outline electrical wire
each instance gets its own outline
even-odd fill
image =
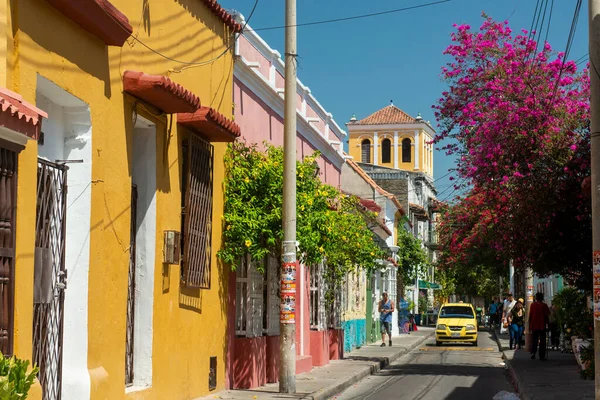
[[[586,54],[582,56],[574,62],[578,66],[584,62],[586,62],[589,58],[589,53],[586,53]]]
[[[554,0],[552,0],[551,5],[549,17],[548,23],[546,31],[545,40],[543,41],[547,42],[548,41],[548,37],[551,24],[553,11],[554,7]]]
[[[412,10],[441,4],[450,2],[453,0],[441,0],[437,1],[423,4],[419,5],[395,9],[379,12],[367,14],[358,15],[347,17],[326,20],[303,23],[287,26],[287,25],[267,27],[254,29],[251,29],[251,31],[262,31],[279,29],[283,29],[287,27],[298,27],[318,25],[353,20],[367,18],[389,14]]]
[[[163,58],[176,63],[181,64],[193,66],[201,66],[211,64],[221,58],[226,54],[234,47],[236,42],[239,38],[248,24],[257,7],[259,0],[255,0],[253,8],[240,32],[235,37],[231,45],[228,46],[224,51],[214,58],[206,61],[198,62],[191,62],[179,60],[168,56],[154,49],[145,43],[136,36],[129,34],[131,38],[150,51],[158,55]],[[126,32],[130,32],[126,28],[122,26],[120,22],[115,19],[109,12],[103,9],[106,15],[107,15],[116,22],[118,26]]]
[[[560,70],[554,87],[553,94],[548,105],[549,108],[552,104],[555,96],[556,96],[566,61],[568,59],[571,49],[577,27],[582,4],[582,0],[578,0],[576,5],[566,46],[564,55],[562,61]]]

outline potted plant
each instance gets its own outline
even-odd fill
[[[5,400],[23,400],[27,398],[30,389],[39,370],[36,366],[29,372],[29,361],[19,359],[13,356],[12,358],[5,358],[0,352],[0,399]]]
[[[593,315],[588,306],[587,299],[583,292],[574,288],[565,288],[553,297],[553,305],[556,309],[556,314],[559,325],[565,338],[570,338],[571,343],[571,348],[582,371],[586,371],[592,367],[591,362],[585,360],[582,354],[586,354],[585,349],[593,347],[591,338],[593,337]]]

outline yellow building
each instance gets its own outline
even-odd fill
[[[191,399],[226,387],[228,271],[216,261],[216,251],[220,246],[223,199],[224,155],[227,143],[240,134],[232,120],[233,47],[236,33],[242,29],[214,0],[18,0],[0,2],[0,237],[1,282],[0,313],[0,347],[4,352],[35,361],[42,368],[31,400],[137,399]]]
[[[415,172],[422,172],[433,177],[433,144],[430,143],[434,135],[434,131],[428,122],[423,121],[419,114],[415,119],[392,104],[391,104],[359,121],[353,116],[347,125],[349,136],[349,154],[356,161],[369,164]]]

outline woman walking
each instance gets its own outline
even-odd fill
[[[510,314],[508,317],[510,325],[510,348],[512,351],[513,347],[520,350],[521,346],[521,339],[523,335],[524,329],[524,322],[525,312],[523,304],[523,299],[519,299],[515,306],[511,309]]]

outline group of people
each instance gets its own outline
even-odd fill
[[[530,351],[531,355],[531,359],[535,359],[539,350],[539,360],[546,360],[547,340],[546,332],[550,332],[551,344],[553,349],[559,347],[559,328],[557,323],[555,311],[553,307],[548,307],[544,302],[544,294],[538,292],[535,297],[535,301],[531,306],[528,315],[529,330],[532,336],[532,343]],[[521,298],[515,300],[513,294],[508,294],[502,303],[496,298],[493,299],[489,309],[490,323],[493,328],[501,324],[501,334],[506,330],[510,333],[509,349],[521,349],[524,344],[525,312],[524,300]]]

